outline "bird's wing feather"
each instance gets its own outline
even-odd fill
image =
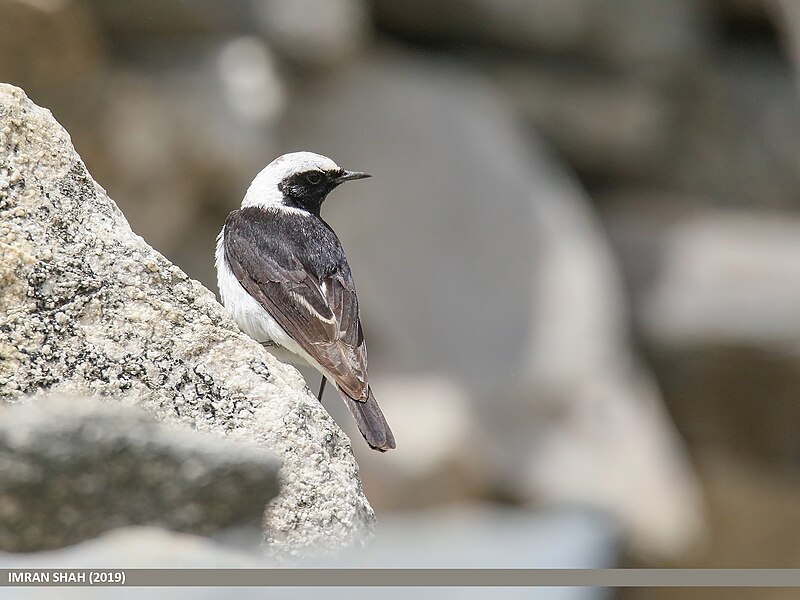
[[[232,212],[226,222],[224,232],[226,258],[234,274],[244,288],[273,317],[289,336],[323,368],[348,395],[359,401],[366,401],[368,396],[367,353],[360,322],[358,303],[353,281],[338,239],[326,225],[312,216],[303,216],[302,227],[297,227],[297,219],[290,221],[283,215],[253,208]]]

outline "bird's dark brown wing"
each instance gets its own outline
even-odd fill
[[[339,240],[326,224],[312,215],[286,214],[281,211],[251,207],[235,211],[229,215],[224,228],[225,256],[235,276],[248,293],[271,315],[291,338],[322,367],[347,395],[362,402],[368,399],[367,354],[360,322],[358,303],[352,276]]]

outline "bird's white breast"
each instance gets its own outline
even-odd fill
[[[314,361],[307,354],[284,330],[275,320],[242,286],[233,273],[225,257],[224,250],[224,227],[218,236],[215,254],[215,263],[219,288],[222,302],[234,320],[247,335],[259,342],[277,344],[280,348],[268,347],[268,349],[280,359],[298,364],[308,363],[314,365]],[[281,353],[281,349],[288,351]]]

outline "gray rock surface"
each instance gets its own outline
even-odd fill
[[[282,461],[283,492],[270,503],[265,516],[267,545],[273,552],[288,554],[339,549],[360,540],[373,526],[375,515],[364,496],[349,441],[307,389],[297,370],[282,364],[240,332],[211,292],[192,280],[133,233],[118,208],[89,175],[66,134],[47,110],[35,106],[19,88],[0,85],[0,286],[0,401],[13,402],[27,395],[47,391],[79,396],[100,396],[143,407],[165,421],[180,421],[195,428],[249,441],[276,454]],[[209,240],[207,253],[211,261],[213,241]]]
[[[140,409],[109,403],[94,403],[71,398],[38,400],[11,405],[0,405],[0,550],[15,552],[25,552],[65,546],[91,538],[104,531],[124,525],[150,524],[206,536],[233,527],[260,527],[266,503],[278,494],[279,461],[269,453],[247,445],[161,423]]]

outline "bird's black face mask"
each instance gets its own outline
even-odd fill
[[[279,184],[279,189],[283,194],[286,205],[302,209],[319,216],[321,205],[332,190],[345,181],[360,179],[371,176],[364,173],[340,169],[336,171],[326,171],[312,170],[293,174]]]
[[[311,170],[304,172],[296,173],[286,178],[278,186],[284,197],[285,204],[319,215],[320,208],[322,203],[330,192],[336,186],[332,184],[331,179],[327,173],[317,170]]]

